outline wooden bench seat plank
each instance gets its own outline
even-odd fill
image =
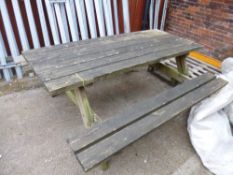
[[[135,104],[125,111],[110,118],[110,119],[106,120],[99,124],[93,126],[87,133],[83,135],[69,140],[70,145],[74,152],[77,152],[91,145],[109,135],[137,120],[163,106],[185,94],[201,86],[206,83],[207,83],[215,78],[215,76],[211,74],[206,74],[193,80],[188,80],[181,84],[171,89],[162,92],[158,95],[145,100]]]
[[[148,30],[146,31],[134,32],[130,33],[111,36],[93,39],[86,40],[82,40],[77,42],[73,42],[59,45],[48,47],[38,49],[34,49],[27,51],[23,52],[24,55],[27,56],[28,61],[33,61],[38,62],[36,61],[42,60],[40,61],[48,60],[48,56],[54,58],[54,56],[57,56],[65,52],[69,52],[71,50],[75,50],[78,52],[79,50],[81,55],[83,51],[92,51],[89,49],[97,49],[102,46],[108,46],[108,48],[111,44],[124,42],[126,43],[132,40],[138,39],[142,39],[154,37],[158,37],[161,35],[167,35],[167,33],[165,32],[159,31],[155,32],[154,30]]]
[[[98,67],[95,69],[90,70],[78,73],[78,76],[77,74],[73,74],[68,76],[45,82],[44,83],[48,90],[51,94],[58,94],[64,91],[65,90],[71,89],[75,86],[83,86],[84,82],[83,81],[84,79],[86,85],[90,84],[97,80],[101,78],[103,78],[111,74],[115,74],[121,72],[125,72],[129,71],[129,70],[139,66],[143,66],[156,63],[164,59],[174,57],[188,53],[190,51],[200,48],[200,44],[192,43],[191,41],[191,43],[185,46],[181,44],[155,52],[152,52],[142,56],[137,56],[131,59],[107,65],[102,67]]]
[[[109,64],[113,64],[117,62],[129,60],[127,59],[133,59],[137,57],[146,55],[150,53],[155,53],[163,50],[168,48],[181,47],[185,47],[191,43],[186,41],[185,41],[180,44],[180,39],[175,39],[167,38],[167,39],[163,41],[163,45],[162,45],[158,42],[153,42],[153,41],[142,44],[133,45],[133,46],[122,47],[121,49],[113,50],[112,49],[111,53],[108,52],[100,53],[98,58],[98,54],[94,55],[88,55],[84,57],[80,57],[79,56],[80,60],[76,62],[72,60],[66,62],[66,64],[53,68],[54,71],[50,71],[54,65],[53,66],[46,69],[46,71],[43,71],[42,68],[38,67],[40,65],[34,66],[35,70],[39,69],[38,73],[37,73],[44,81],[48,81],[56,79],[62,77],[90,70],[95,68],[104,66]],[[81,63],[79,62],[83,60]]]
[[[140,138],[153,130],[165,122],[176,116],[205,98],[214,93],[224,86],[225,86],[227,82],[221,79],[216,79],[212,81],[179,98],[178,99],[159,109],[152,114],[148,115],[148,116],[141,119],[126,127],[103,140],[82,151],[77,153],[76,156],[85,171],[86,171],[92,168],[108,158],[110,156],[116,153],[125,147],[134,142]]]

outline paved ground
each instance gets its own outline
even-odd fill
[[[209,174],[202,166],[190,144],[186,129],[186,121],[187,113],[177,117],[158,128],[151,133],[125,149],[111,159],[111,168],[104,172],[96,168],[87,173],[84,173],[75,158],[69,146],[66,142],[66,139],[85,131],[80,116],[79,110],[63,95],[54,98],[50,97],[44,88],[37,88],[13,93],[0,97],[0,166],[0,175],[77,175],[88,174],[135,175],[166,175],[170,174],[175,175],[200,175]],[[125,76],[106,81],[101,81],[88,89],[88,93],[92,105],[97,114],[104,119],[126,108],[132,104],[142,99],[156,94],[169,87],[168,85],[159,81],[155,77],[144,71],[130,73]]]

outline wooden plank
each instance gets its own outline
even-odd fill
[[[174,59],[176,59],[177,68],[179,72],[185,75],[188,75],[188,68],[186,64],[186,59],[188,55],[188,54],[184,55],[178,56]]]
[[[142,66],[155,63],[168,58],[174,57],[188,53],[190,51],[200,48],[198,44],[193,43],[184,47],[183,45],[179,46],[174,46],[174,48],[167,48],[163,50],[156,52],[149,53],[145,55],[140,55],[128,60],[115,63],[116,64],[111,64],[87,71],[78,73],[80,74],[75,74],[57,79],[52,81],[44,82],[48,90],[51,94],[57,94],[63,92],[65,88],[66,90],[75,86],[83,86],[83,84],[88,85],[101,78],[105,78],[111,76],[115,76],[113,75],[118,74],[121,72],[126,72],[131,69],[135,67]],[[82,77],[82,80],[80,80],[80,77]],[[83,80],[85,80],[85,83],[83,83]]]
[[[144,30],[146,31],[131,32],[131,33],[116,35],[105,37],[98,38],[87,40],[83,40],[76,42],[67,43],[59,45],[57,45],[49,47],[44,47],[39,49],[29,50],[26,52],[25,53],[25,54],[30,55],[30,54],[35,56],[38,54],[42,53],[46,54],[51,51],[57,51],[72,47],[79,47],[83,45],[94,45],[98,44],[107,40],[113,41],[118,40],[122,40],[122,38],[125,38],[127,41],[127,38],[131,38],[131,37],[139,35],[139,36],[154,35],[166,34],[167,35],[168,33],[160,31],[150,30]]]
[[[160,78],[165,78],[172,82],[173,81],[175,80],[176,81],[180,83],[181,83],[185,80],[190,78],[186,76],[185,75],[180,73],[176,68],[169,66],[171,65],[167,65],[160,63],[156,63],[158,64],[153,65],[152,70],[150,70],[151,73],[155,75],[162,77]]]
[[[125,35],[118,35],[119,37],[114,36],[95,39],[87,40],[65,44],[61,44],[59,48],[59,46],[55,46],[47,47],[47,50],[44,48],[28,51],[24,52],[23,54],[27,59],[27,60],[32,62],[33,61],[36,63],[46,61],[52,58],[55,58],[62,54],[63,58],[65,55],[65,53],[76,52],[80,55],[85,54],[101,47],[103,49],[110,47],[113,47],[110,45],[116,45],[118,42],[118,45],[125,43],[127,44],[127,41],[135,40],[139,41],[145,38],[152,38],[152,37],[156,40],[158,40],[161,35],[164,36],[164,35],[170,37],[174,37],[176,36],[166,34],[165,32],[146,32],[138,33],[136,32],[131,34]],[[178,38],[180,37],[175,37]]]
[[[65,52],[57,54],[56,52],[48,55],[46,60],[39,60],[31,62],[30,63],[32,64],[35,71],[43,71],[47,69],[47,70],[52,71],[49,69],[54,68],[61,68],[66,66],[85,62],[92,61],[96,59],[98,59],[98,57],[104,57],[104,55],[108,55],[114,53],[118,54],[119,50],[120,49],[129,47],[135,45],[143,45],[150,42],[153,43],[159,43],[163,42],[165,44],[170,41],[170,40],[175,41],[182,43],[184,42],[178,41],[177,41],[175,37],[163,36],[161,36],[156,39],[150,38],[146,38],[138,40],[139,39],[134,39],[123,43],[121,42],[116,42],[111,44],[107,46],[103,46],[99,45],[97,48],[93,47],[92,50],[85,48],[87,47],[80,48],[77,50],[72,49],[70,50],[66,50]]]
[[[109,137],[82,151],[76,154],[76,156],[85,171],[89,170],[100,163],[127,146],[152,131],[159,126],[174,117],[178,115],[189,108],[205,98],[217,91],[225,85],[226,85],[226,81],[220,79],[216,79],[208,83],[183,96],[169,104],[163,107],[151,114],[139,120],[117,132]]]
[[[120,63],[119,67],[115,67],[113,71],[112,69],[112,72],[104,72],[107,73],[111,73],[115,71],[116,70],[121,69],[120,65],[123,64],[123,68],[127,68],[128,67],[137,65],[137,60],[139,64],[147,64],[148,61],[156,62],[161,59],[165,59],[170,57],[175,56],[182,54],[188,53],[189,51],[194,50],[199,48],[199,46],[195,44],[192,44],[184,46],[185,45],[180,44],[175,46],[161,49],[156,52],[151,51],[153,52],[144,53],[143,50],[141,55],[140,53],[128,58],[122,61],[118,63]],[[94,74],[92,73],[98,71],[98,66],[96,69],[90,70],[90,74]],[[85,77],[87,71],[83,73],[80,73]],[[110,66],[114,67],[114,61]],[[107,69],[111,71],[111,68]],[[133,65],[130,64],[132,63]]]
[[[79,41],[77,42],[73,42],[59,45],[41,48],[39,49],[29,50],[25,52],[22,53],[26,56],[27,56],[29,61],[31,60],[44,59],[48,59],[43,57],[48,56],[50,52],[61,53],[65,51],[63,50],[70,49],[76,49],[78,50],[83,47],[89,47],[94,48],[92,47],[97,47],[102,44],[105,43],[109,44],[120,41],[123,42],[124,40],[124,42],[133,38],[153,37],[161,35],[165,35],[174,36],[165,32],[151,30],[147,30],[147,31],[134,32],[130,33],[117,35],[106,37],[92,39]]]
[[[116,50],[114,49],[105,52],[101,52],[94,54],[82,56],[77,59],[75,61],[67,59],[66,64],[61,63],[59,62],[60,65],[58,67],[57,63],[53,64],[54,65],[49,64],[45,70],[43,71],[39,65],[38,66],[34,66],[34,69],[39,76],[45,81],[47,81],[58,78],[85,71],[110,64],[114,64],[116,62],[124,61],[136,57],[145,55],[149,53],[160,51],[164,49],[177,47],[181,46],[185,47],[190,43],[184,42],[183,41],[180,45],[180,41],[172,40],[168,37],[166,41],[165,39],[162,46],[160,42],[153,42],[153,41],[132,45],[133,46],[122,47]],[[50,71],[53,70],[52,72]]]
[[[81,87],[73,90],[67,91],[66,90],[66,95],[70,98],[72,102],[76,104],[79,108],[81,113],[84,125],[86,128],[90,128],[91,126],[94,122],[95,113],[93,111],[90,106],[90,104],[85,91],[85,88]]]
[[[86,147],[87,147],[103,138],[124,127],[133,122],[165,105],[181,96],[193,90],[214,79],[216,77],[211,74],[207,74],[193,80],[187,81],[171,89],[164,91],[155,97],[152,97],[148,99],[134,105],[125,111],[112,117],[97,125],[95,125],[92,129],[82,136],[73,138],[69,142],[74,152],[77,152]]]

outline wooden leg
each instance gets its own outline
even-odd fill
[[[174,86],[172,85],[177,85],[177,83],[182,83],[186,78],[187,80],[187,76],[186,76],[178,71],[177,69],[168,65],[167,65],[160,63],[155,63],[157,64],[153,65],[153,71],[150,71],[152,74],[157,76],[157,77],[162,79],[166,81],[171,85]]]
[[[85,89],[84,87],[80,87],[73,90],[66,91],[66,94],[79,108],[82,116],[83,122],[86,128],[92,127],[91,126],[95,121],[96,117],[97,117],[91,108],[86,94]]]
[[[82,117],[84,125],[86,128],[90,128],[94,122],[100,121],[102,119],[96,115],[92,109],[91,110],[90,104],[88,100],[88,98],[86,94],[85,89],[84,87],[79,87],[79,88],[72,90],[66,91],[66,95],[70,98],[71,101],[79,107]],[[109,161],[106,160],[106,161],[100,164],[101,169],[105,171],[106,170],[108,169],[109,165]]]
[[[153,73],[155,68],[156,64],[154,65],[148,65],[147,71]]]
[[[177,68],[179,72],[185,75],[188,75],[188,68],[186,64],[186,59],[188,55],[187,54],[185,55],[179,56],[175,58],[176,60]]]
[[[110,164],[109,161],[105,160],[107,161],[105,161],[100,164],[100,168],[104,171],[105,171],[109,168]]]

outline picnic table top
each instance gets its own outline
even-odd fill
[[[113,74],[127,71],[138,66],[146,65],[155,63],[165,59],[186,54],[193,50],[199,49],[200,45],[188,40],[157,30],[149,30],[145,31],[136,32],[101,38],[80,41],[37,49],[24,52],[23,55],[32,67],[35,72],[43,82],[51,94],[57,94],[76,87],[85,86],[92,83],[98,79]]]

